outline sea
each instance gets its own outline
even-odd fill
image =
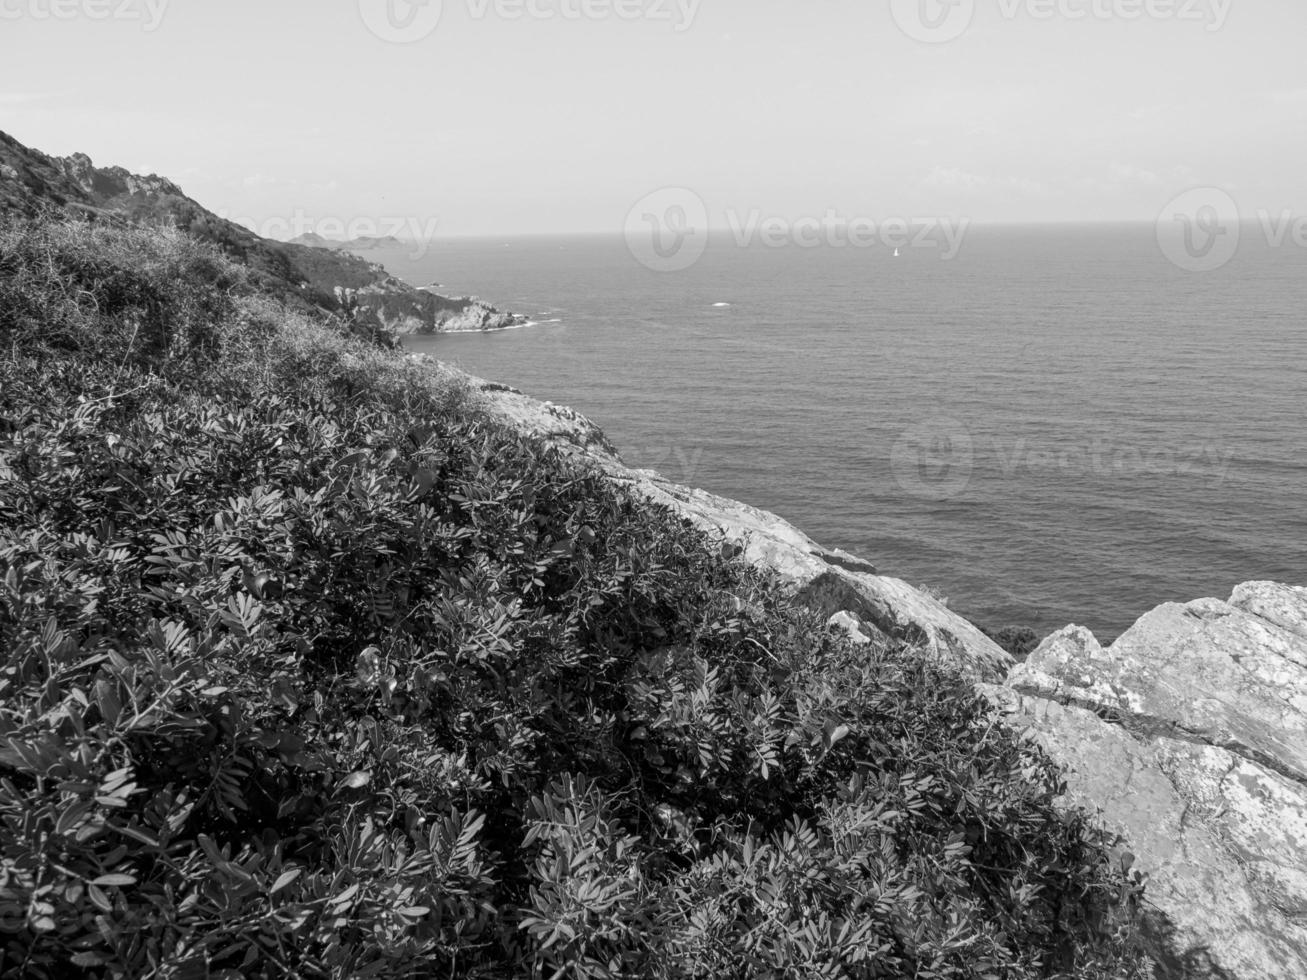
[[[745,239],[737,230],[710,236],[696,262],[675,272],[659,267],[623,236],[450,239],[365,253],[416,286],[439,283],[442,294],[472,295],[531,318],[533,326],[501,332],[409,338],[408,346],[540,398],[573,407],[599,423],[629,464],[776,512],[822,543],[861,555],[884,573],[930,589],[966,617],[985,626],[1028,625],[1043,635],[1075,622],[1108,642],[1157,604],[1228,595],[1237,583],[1261,578],[1307,586],[1307,249],[1292,237],[1249,225],[1220,266],[1179,261],[1151,224],[971,226],[958,249],[878,244]]]

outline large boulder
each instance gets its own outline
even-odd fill
[[[1163,976],[1228,978],[1232,980],[1301,980],[1307,976],[1307,589],[1259,581],[1238,587],[1228,602],[1211,599],[1162,606],[1146,615],[1106,650],[1085,630],[1072,626],[1050,637],[999,687],[983,687],[1012,724],[1028,732],[1067,772],[1067,802],[1096,812],[1148,875],[1148,936]]]
[[[667,507],[742,554],[745,559],[774,572],[786,582],[798,598],[827,618],[843,612],[862,635],[906,637],[921,644],[927,651],[983,680],[1000,681],[1014,663],[1013,658],[973,625],[933,597],[900,580],[880,574],[872,563],[841,550],[825,548],[775,514],[701,490],[672,483],[653,471],[629,469],[595,423],[571,409],[535,400],[507,386],[469,379],[482,393],[488,410],[523,433],[560,448],[643,497]]]

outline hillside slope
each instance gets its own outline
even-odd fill
[[[48,210],[67,210],[96,219],[174,226],[213,244],[250,269],[260,278],[260,288],[288,300],[347,315],[361,330],[375,334],[497,329],[521,324],[525,319],[474,299],[445,297],[409,286],[389,274],[382,266],[342,250],[268,240],[207,210],[165,177],[134,175],[120,167],[98,168],[84,153],[58,159],[27,147],[0,131],[0,212],[28,216]]]
[[[1050,637],[1022,667],[949,609],[850,554],[823,548],[775,515],[625,467],[598,427],[574,412],[424,360],[382,351],[357,317],[360,291],[410,302],[403,283],[336,286],[320,306],[274,243],[223,241],[234,229],[179,221],[199,208],[166,179],[47,157],[0,139],[0,805],[1,975],[420,976],[748,976],[1127,977],[1297,980],[1306,970],[1306,591],[1266,582],[1148,615],[1107,650],[1075,627]],[[324,270],[360,269],[326,252]]]
[[[343,334],[339,324],[289,307],[249,269],[182,232],[137,224],[0,220],[0,859],[0,977],[73,976],[615,978],[775,977],[1114,978],[1140,975],[1132,936],[1138,894],[1084,815],[1060,806],[1061,776],[1036,747],[1002,730],[966,672],[921,648],[920,637],[877,635],[860,644],[800,602],[786,583],[672,511],[514,427],[460,377]]]

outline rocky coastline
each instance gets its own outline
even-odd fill
[[[1224,980],[1301,980],[1307,976],[1307,588],[1270,582],[1240,584],[1227,600],[1212,598],[1159,606],[1106,647],[1082,627],[1069,626],[1046,638],[1020,663],[1003,645],[1030,647],[1032,636],[989,635],[935,598],[854,555],[822,546],[774,514],[627,466],[596,424],[569,408],[538,401],[508,386],[463,376],[487,414],[531,438],[550,444],[638,496],[666,507],[719,540],[723,549],[775,574],[798,599],[865,644],[905,639],[966,675],[992,706],[994,720],[1031,738],[1065,773],[1065,803],[1089,811],[1119,842],[1119,859],[1145,888],[1147,935],[1142,937],[1161,977]],[[383,267],[337,249],[267,241],[201,208],[170,181],[94,166],[88,157],[49,158],[0,133],[0,210],[33,217],[52,207],[95,221],[170,224],[239,258],[258,284],[293,307],[325,311],[363,337],[391,342],[393,335],[508,329],[529,321],[472,297],[450,298],[392,277]]]
[[[354,320],[396,337],[445,333],[487,332],[524,326],[530,322],[526,316],[500,310],[476,297],[445,297],[428,288],[416,288],[390,275],[375,283],[355,289],[336,287],[335,296],[342,309]]]
[[[1119,857],[1146,890],[1146,945],[1159,977],[1231,980],[1300,980],[1307,975],[1307,588],[1267,582],[1241,584],[1227,601],[1212,599],[1160,606],[1105,648],[1087,630],[1072,625],[1046,638],[1022,663],[941,602],[854,555],[823,547],[775,514],[666,480],[654,471],[630,469],[596,424],[569,408],[535,400],[515,389],[468,376],[490,415],[592,467],[644,498],[664,505],[789,584],[795,596],[865,643],[905,637],[966,673],[994,707],[995,721],[1023,732],[1066,770],[1065,803],[1086,809],[1119,841]]]

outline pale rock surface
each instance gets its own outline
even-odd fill
[[[1072,626],[1053,635],[1009,675],[1006,687],[981,686],[1012,724],[1028,732],[1067,772],[1067,802],[1100,813],[1104,826],[1121,837],[1149,878],[1147,893],[1155,951],[1164,976],[1232,978],[1236,980],[1302,980],[1307,977],[1307,589],[1259,581],[1239,586],[1227,603],[1212,599],[1162,606],[1143,617],[1106,650],[1085,630]]]
[[[839,612],[832,616],[827,624],[845,630],[852,642],[858,645],[870,645],[873,639],[864,632],[864,626],[858,618],[849,612]]]

